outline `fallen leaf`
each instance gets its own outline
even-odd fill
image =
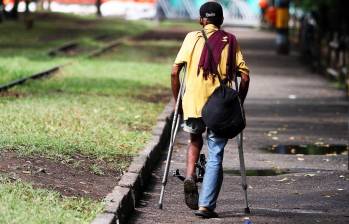
[[[302,161],[304,161],[304,158],[300,157],[298,157],[297,160]]]
[[[296,154],[296,156],[297,156],[301,157],[305,155],[303,154]]]
[[[306,174],[303,176],[305,176],[308,177],[306,176],[311,177],[316,176],[316,174]]]
[[[31,174],[31,171],[22,171],[22,173],[27,174]]]
[[[271,138],[274,140],[278,140],[279,138],[275,136]]]
[[[289,180],[288,179],[286,176],[285,178],[278,180],[275,181],[282,182]]]
[[[40,168],[35,172],[38,173],[46,173],[46,172],[45,168]]]

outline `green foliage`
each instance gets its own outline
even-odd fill
[[[7,179],[0,176],[0,223],[6,223],[10,224],[21,223],[31,224],[44,223],[69,223],[73,224],[78,223],[90,223],[95,216],[103,209],[103,203],[97,203],[91,200],[83,198],[74,198],[62,197],[56,192],[40,189],[35,189],[29,184],[23,183],[19,181],[12,183],[7,180]]]
[[[96,164],[94,164],[90,166],[90,168],[91,172],[92,172],[97,175],[104,175],[105,174],[101,168]]]

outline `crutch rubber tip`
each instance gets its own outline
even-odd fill
[[[161,209],[163,208],[163,205],[162,204],[158,204],[158,208]]]
[[[245,214],[250,214],[250,208],[248,207],[244,209]]]

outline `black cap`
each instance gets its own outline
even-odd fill
[[[210,1],[203,4],[200,8],[200,17],[203,18],[207,18],[212,21],[222,21],[223,23],[223,11],[222,7],[219,3]]]

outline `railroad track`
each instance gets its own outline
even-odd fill
[[[47,77],[56,73],[63,67],[75,63],[72,61],[61,65],[55,66],[49,69],[33,74],[29,76],[14,80],[4,84],[0,84],[0,92],[6,91],[16,86],[21,85],[25,83],[30,80],[33,80],[42,78]],[[86,55],[86,58],[91,58],[99,56],[104,53],[123,43],[125,41],[131,37],[126,37],[112,41],[108,41],[106,45],[98,49],[92,51]],[[63,52],[63,53],[75,49],[79,46],[79,43],[75,41],[70,41],[48,52],[48,55],[55,56]],[[93,38],[96,40],[110,40],[110,35],[100,35]]]
[[[55,73],[62,67],[66,65],[65,63],[64,65],[56,66],[52,68],[48,69],[38,73],[36,73],[27,77],[26,77],[11,81],[8,83],[1,85],[0,86],[0,92],[5,91],[15,86],[23,84],[29,80],[32,80],[42,78],[46,76],[46,77]]]

